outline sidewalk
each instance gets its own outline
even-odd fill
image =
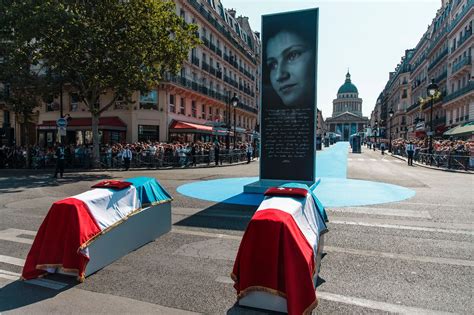
[[[227,163],[216,166],[214,162],[207,164],[197,164],[196,166],[178,167],[130,167],[128,171],[136,171],[159,170],[168,170],[195,169],[208,168],[223,167],[227,167],[239,165],[247,164],[247,160],[233,163]],[[9,169],[0,169],[0,177],[3,175],[7,175],[18,174],[18,172],[26,173],[31,175],[38,174],[47,174],[54,173],[55,167],[50,168],[32,169],[31,168]],[[65,168],[65,173],[71,173],[78,172],[76,173],[95,172],[110,172],[125,171],[123,167],[119,168],[97,168],[99,169],[91,168]],[[260,158],[255,158],[250,162],[258,162]]]
[[[470,174],[474,174],[474,171],[467,171],[463,170],[451,169],[440,167],[432,166],[413,161],[414,165],[426,168],[442,171],[459,173]],[[396,155],[392,153],[390,155],[393,157],[404,161],[407,162],[407,158],[402,156]]]

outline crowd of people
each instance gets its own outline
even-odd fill
[[[433,154],[447,154],[464,156],[465,155],[469,155],[474,148],[474,142],[470,141],[456,140],[433,140]],[[427,139],[420,140],[414,139],[407,140],[403,139],[396,139],[392,141],[392,150],[394,154],[401,155],[406,151],[407,144],[411,142],[415,147],[415,151],[421,153],[429,153],[429,140]]]
[[[117,143],[100,147],[100,162],[102,168],[139,167],[182,167],[195,166],[199,164],[207,164],[222,165],[222,163],[232,163],[246,160],[247,162],[256,157],[257,150],[254,143],[246,142],[236,142],[235,149],[231,142],[228,149],[224,142],[199,142],[189,143],[177,142],[169,143],[161,142],[143,141],[125,144]],[[40,168],[55,167],[57,158],[57,147],[44,147],[36,146],[26,147],[14,146],[10,147],[0,146],[0,168]],[[64,145],[64,162],[67,168],[92,168],[92,145]]]

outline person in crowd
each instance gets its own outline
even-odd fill
[[[62,143],[57,143],[56,146],[55,156],[56,160],[56,166],[54,176],[54,178],[57,178],[58,173],[60,174],[60,178],[63,178],[65,162],[65,149]]]
[[[220,146],[218,141],[216,139],[214,142],[214,152],[215,166],[218,166],[220,157],[219,154],[220,156]]]
[[[406,146],[406,152],[408,160],[408,164],[409,166],[413,166],[413,159],[416,148],[414,143],[411,140]]]
[[[132,152],[129,145],[127,145],[123,151],[122,154],[122,159],[124,163],[125,170],[128,171],[130,167],[130,163],[132,159]]]
[[[248,142],[246,147],[247,163],[248,165],[251,161],[253,152],[253,148],[251,143],[249,142]]]

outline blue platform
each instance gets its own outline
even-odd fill
[[[316,176],[321,178],[321,183],[315,188],[314,192],[325,207],[335,207],[358,206],[394,202],[410,198],[415,195],[415,191],[404,187],[384,183],[361,180],[346,179],[347,167],[347,158],[349,147],[348,142],[340,142],[323,151],[318,151],[316,163]],[[216,202],[247,205],[259,205],[263,199],[263,195],[257,194],[243,194],[243,186],[249,184],[258,180],[258,177],[246,177],[244,178],[229,178],[197,182],[183,185],[178,187],[177,191],[182,194],[194,198]]]

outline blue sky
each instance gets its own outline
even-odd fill
[[[332,101],[336,96],[337,90],[344,82],[348,67],[352,76],[352,82],[358,87],[359,95],[363,100],[363,115],[369,116],[375,104],[376,99],[388,80],[389,72],[394,70],[404,53],[405,49],[414,48],[441,6],[441,0],[400,0],[396,1],[380,0],[365,1],[353,0],[340,1],[336,0],[315,1],[301,0],[221,0],[225,8],[235,8],[238,15],[248,16],[252,29],[260,31],[261,25],[261,15],[287,11],[318,7],[319,11],[318,86],[318,108],[322,110],[324,118],[332,116]]]

